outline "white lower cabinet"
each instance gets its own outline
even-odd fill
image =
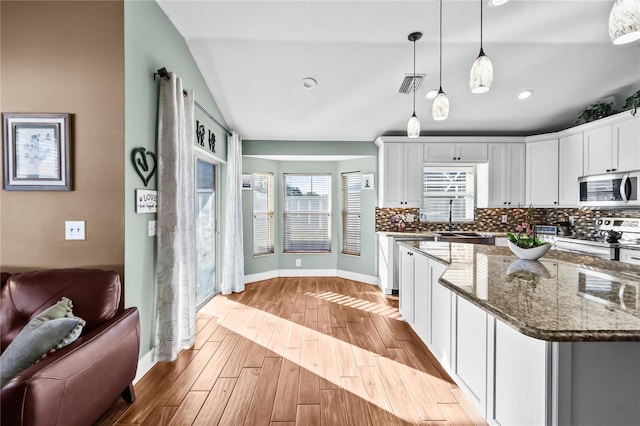
[[[414,330],[423,341],[428,341],[430,334],[431,303],[430,303],[433,272],[433,267],[431,264],[435,262],[422,255],[416,255],[414,261],[414,306],[413,310],[414,314]]]
[[[520,333],[499,320],[495,320],[494,352],[491,366],[495,370],[490,373],[490,396],[487,406],[488,410],[487,417],[491,422],[501,425],[531,425],[535,426],[548,424],[547,417],[546,397],[547,383],[547,342],[531,338]]]
[[[439,284],[434,280],[431,292],[431,338],[429,342],[429,346],[434,355],[444,368],[450,371],[452,356],[452,331],[453,293],[445,287]]]
[[[425,256],[417,255],[412,249],[402,248],[400,251],[399,287],[399,312],[403,319],[408,323],[413,326],[414,322],[414,261],[417,256],[423,257]]]
[[[400,313],[405,321],[410,324],[418,336],[425,342],[429,342],[431,338],[432,326],[431,316],[432,298],[432,283],[436,282],[445,270],[446,266],[423,255],[419,252],[404,246],[400,246],[400,284],[399,289]]]
[[[455,342],[453,372],[460,386],[464,387],[467,395],[480,413],[486,418],[487,385],[488,316],[486,312],[463,298],[456,296]]]

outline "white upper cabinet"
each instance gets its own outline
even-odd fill
[[[585,175],[602,174],[610,171],[614,168],[613,161],[612,126],[607,125],[602,127],[584,132],[584,171]]]
[[[580,133],[559,139],[559,164],[558,201],[560,207],[577,207],[579,199],[578,177],[583,176],[583,147],[583,133]]]
[[[589,130],[584,132],[584,175],[591,175],[617,171],[627,171],[640,169],[640,117],[637,117]]]
[[[527,205],[533,205],[537,207],[556,207],[558,203],[558,139],[551,139],[549,140],[527,143],[526,148],[526,201]]]
[[[435,143],[425,143],[424,152],[424,158],[425,162],[440,162],[444,163],[453,162],[482,163],[487,161],[487,143]]]
[[[640,117],[636,117],[625,121],[613,124],[613,132],[614,154],[617,150],[617,171],[628,171],[640,169]]]
[[[488,171],[489,178],[488,187],[488,207],[522,207],[525,203],[525,145],[522,143],[509,144],[497,143],[488,143],[488,158],[489,164]]]
[[[380,168],[382,172],[380,188],[380,207],[420,208],[422,204],[423,180],[423,155],[421,143],[383,143],[380,149]]]

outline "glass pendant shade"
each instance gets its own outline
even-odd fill
[[[409,120],[407,126],[407,136],[410,138],[415,138],[419,137],[421,128],[420,126],[420,122],[414,112],[410,119]]]
[[[493,68],[491,60],[485,55],[483,50],[481,49],[479,55],[473,64],[471,70],[469,83],[472,93],[479,94],[488,92],[492,85],[493,81]]]
[[[449,101],[447,95],[443,92],[441,88],[438,94],[434,100],[432,107],[432,111],[433,119],[437,121],[447,120],[449,111]]]
[[[609,18],[609,35],[614,45],[626,44],[634,41],[640,39],[640,0],[616,0],[612,7]]]

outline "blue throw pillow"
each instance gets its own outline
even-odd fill
[[[30,321],[18,334],[8,346],[0,357],[0,387],[4,387],[11,379],[52,350],[59,349],[75,341],[79,336],[86,321],[73,315],[72,309],[73,305],[70,299],[63,297],[59,302],[44,311]]]

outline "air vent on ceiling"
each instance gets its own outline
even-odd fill
[[[414,89],[414,84],[417,91],[422,81],[426,74],[416,74],[414,79],[413,74],[405,74],[404,79],[400,87],[399,92],[407,94],[412,93]]]

